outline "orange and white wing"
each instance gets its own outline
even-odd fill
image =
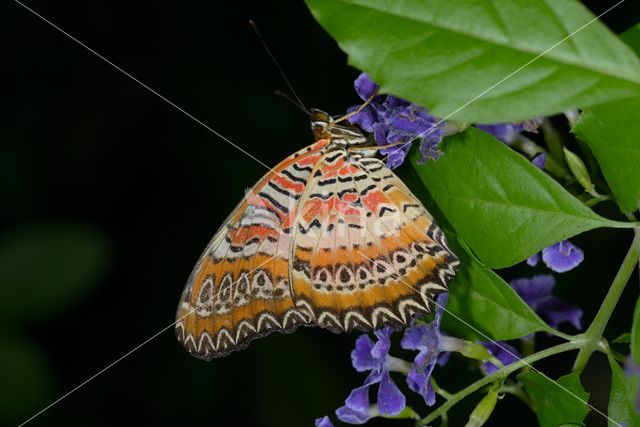
[[[425,208],[395,174],[376,158],[362,158],[341,150],[325,154],[311,178],[300,204],[296,227],[292,236],[292,251],[290,268],[293,296],[296,308],[314,323],[335,332],[349,331],[353,329],[368,331],[387,325],[398,327],[408,324],[414,315],[424,315],[430,311],[430,303],[436,295],[446,291],[448,282],[454,277],[459,261],[446,245],[445,237]]]
[[[178,339],[190,353],[199,358],[209,360],[246,347],[251,340],[274,331],[291,332],[302,324],[308,324],[311,320],[296,308],[290,291],[289,270],[290,234],[299,201],[312,171],[323,155],[328,140],[321,140],[287,158],[260,180],[233,212],[205,249],[188,280],[182,295],[177,312],[175,329]]]

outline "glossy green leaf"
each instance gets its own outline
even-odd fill
[[[640,98],[634,98],[605,104],[583,111],[579,120],[572,130],[578,137],[586,142],[600,164],[601,170],[620,206],[625,211],[637,210],[640,204]]]
[[[611,386],[608,408],[608,416],[612,419],[607,423],[611,427],[616,427],[620,425],[629,426],[640,426],[640,414],[636,413],[635,408],[635,395],[637,391],[638,382],[636,378],[625,376],[623,370],[613,358],[609,356],[609,361],[612,373]]]
[[[98,281],[107,260],[107,251],[105,237],[92,229],[79,226],[41,226],[16,231],[0,238],[0,284],[0,319],[30,319],[50,314],[65,307],[90,290]]]
[[[636,303],[633,319],[631,335],[631,353],[636,363],[640,365],[640,297]]]
[[[589,410],[587,403],[590,395],[584,389],[580,381],[580,372],[575,372],[561,377],[555,382],[537,372],[528,372],[517,376],[525,388],[532,401],[541,427],[555,427],[569,424],[581,426]]]
[[[462,337],[472,340],[505,340],[518,338],[539,331],[550,331],[549,327],[530,308],[503,279],[466,252],[461,246],[454,241],[455,237],[448,233],[448,240],[451,247],[461,260],[461,267],[449,288],[449,301],[447,307],[448,312],[443,316],[443,328],[455,336]]]
[[[451,117],[460,121],[495,123],[548,115],[579,107],[586,107],[613,100],[640,94],[640,61],[636,55],[576,0],[512,0],[503,2],[480,0],[402,0],[390,1],[368,0],[306,0],[311,12],[348,55],[350,64],[366,72],[381,85],[381,92],[394,94],[427,107],[439,117]]]
[[[470,247],[480,260],[491,268],[507,267],[525,259],[549,245],[590,229],[609,226],[616,227],[621,224],[600,217],[574,197],[548,175],[534,166],[529,161],[488,134],[471,127],[464,133],[447,138],[441,146],[445,154],[437,161],[421,165],[416,164],[418,153],[414,152],[410,160],[435,202],[455,231]]]

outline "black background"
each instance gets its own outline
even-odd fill
[[[26,342],[41,363],[41,371],[4,363],[0,370],[12,379],[0,382],[0,423],[18,424],[172,323],[181,287],[204,246],[243,194],[265,171],[264,167],[14,2],[6,1],[0,9],[4,111],[0,117],[0,198],[3,240],[40,227],[54,228],[85,227],[99,233],[103,241],[104,265],[82,296],[55,313],[1,324],[5,355],[11,353],[13,343]],[[359,101],[351,86],[359,71],[346,66],[346,57],[310,15],[304,3],[295,1],[195,2],[129,2],[29,1],[28,6],[269,166],[312,141],[306,117],[272,91],[286,87],[247,22],[252,17],[256,22],[305,104],[337,114]],[[355,336],[337,336],[322,330],[304,328],[292,335],[274,334],[227,358],[207,363],[191,358],[176,341],[172,330],[164,332],[32,421],[29,425],[208,425],[295,426],[312,425],[314,418],[331,413],[364,378],[350,367],[349,355]],[[573,240],[586,250],[587,260],[580,268],[559,278],[558,294],[584,308],[586,322],[592,318],[627,248],[628,232],[596,231]],[[536,425],[534,414],[509,396],[501,402],[489,425]],[[597,408],[606,408],[608,367],[600,356],[591,363],[584,381]],[[639,20],[639,5],[629,0],[603,19],[617,33]],[[453,363],[435,376],[454,391],[478,375],[461,363]],[[626,330],[637,284],[615,313],[610,336]],[[540,365],[556,376],[569,370],[573,359],[561,357]],[[463,425],[475,397],[454,408],[450,425]],[[31,289],[25,287],[0,294],[18,296],[27,311]],[[591,2],[590,7],[598,14],[616,2]],[[605,425],[602,417],[590,415],[588,425]],[[406,422],[381,420],[378,425],[411,425]],[[519,268],[506,271],[506,278],[517,276]],[[424,414],[419,398],[411,401]],[[23,382],[22,367],[32,378]]]

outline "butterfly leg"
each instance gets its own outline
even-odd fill
[[[355,110],[342,116],[334,121],[333,120],[333,124],[335,124],[348,119],[360,113],[377,95],[377,91],[376,91],[361,105]]]
[[[377,151],[394,147],[404,145],[410,144],[410,142],[400,141],[398,142],[381,146],[380,145],[372,146],[364,146],[348,147],[348,151],[351,152],[356,152],[376,150]]]

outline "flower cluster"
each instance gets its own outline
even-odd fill
[[[360,98],[366,101],[374,97],[365,108],[357,114],[350,118],[350,122],[358,125],[364,130],[373,134],[377,143],[382,146],[396,144],[392,147],[382,150],[381,153],[387,156],[388,167],[392,169],[398,167],[404,160],[409,151],[412,141],[420,139],[420,147],[421,159],[424,163],[429,159],[437,159],[441,153],[438,146],[442,139],[444,132],[442,121],[430,115],[428,110],[410,102],[392,95],[384,96],[375,96],[379,87],[363,72],[356,80],[354,86]],[[355,111],[359,106],[350,107],[347,112]]]
[[[344,405],[335,411],[337,418],[344,422],[352,424],[363,424],[373,417],[381,415],[397,415],[405,408],[406,398],[390,376],[390,372],[398,372],[406,376],[406,383],[410,390],[421,395],[428,406],[435,405],[436,394],[431,381],[431,376],[436,365],[442,366],[448,363],[450,352],[458,352],[468,357],[485,361],[492,356],[504,366],[520,358],[518,352],[511,346],[503,342],[481,343],[483,346],[445,335],[440,329],[441,320],[449,295],[445,293],[440,295],[436,301],[436,311],[434,320],[429,323],[415,322],[405,330],[400,344],[403,349],[417,351],[412,363],[390,355],[392,329],[388,327],[375,331],[376,342],[367,335],[362,335],[356,340],[355,347],[351,354],[352,364],[357,371],[369,373],[362,386],[355,388],[346,399]],[[326,417],[316,419],[316,427],[332,427],[330,419]],[[376,404],[372,404],[369,399],[370,387],[378,385]],[[496,370],[495,366],[484,363],[482,367],[484,372],[490,373]]]
[[[429,323],[415,322],[405,330],[400,345],[403,349],[418,351],[412,362],[395,357],[390,354],[392,329],[388,327],[375,331],[376,342],[367,335],[358,337],[351,355],[353,367],[359,372],[369,372],[363,384],[352,391],[347,398],[344,405],[336,410],[336,417],[344,422],[352,424],[362,424],[379,415],[397,415],[405,408],[406,398],[398,386],[391,377],[391,372],[397,372],[406,376],[406,383],[410,390],[421,395],[428,406],[435,405],[436,395],[431,379],[432,374],[436,365],[443,366],[447,363],[451,352],[458,352],[468,357],[482,361],[480,368],[488,376],[500,368],[518,360],[520,355],[516,348],[504,341],[484,341],[477,344],[448,336],[440,330],[441,320],[449,297],[446,293],[440,295],[436,301],[436,311],[434,319]],[[523,278],[512,281],[510,285],[534,311],[554,327],[567,321],[580,330],[582,310],[555,297],[552,292],[555,285],[555,279],[550,275],[539,275],[529,279]],[[330,419],[326,417],[316,419],[316,427],[332,427]],[[373,385],[378,385],[376,404],[370,402],[370,390]],[[484,349],[484,353],[477,350],[478,344]]]
[[[354,84],[356,92],[362,100],[370,102],[359,112],[348,120],[353,124],[357,124],[365,131],[373,134],[379,146],[391,146],[380,151],[387,156],[387,166],[393,170],[404,162],[413,141],[419,140],[420,163],[424,163],[431,159],[436,161],[442,154],[438,146],[445,135],[445,121],[430,115],[427,109],[393,95],[377,96],[379,86],[369,78],[365,72],[357,77]],[[488,124],[478,124],[476,127],[494,135],[506,144],[512,144],[522,131],[536,132],[541,122],[540,118],[516,123]],[[356,111],[361,106],[354,106],[347,109],[349,113]]]

